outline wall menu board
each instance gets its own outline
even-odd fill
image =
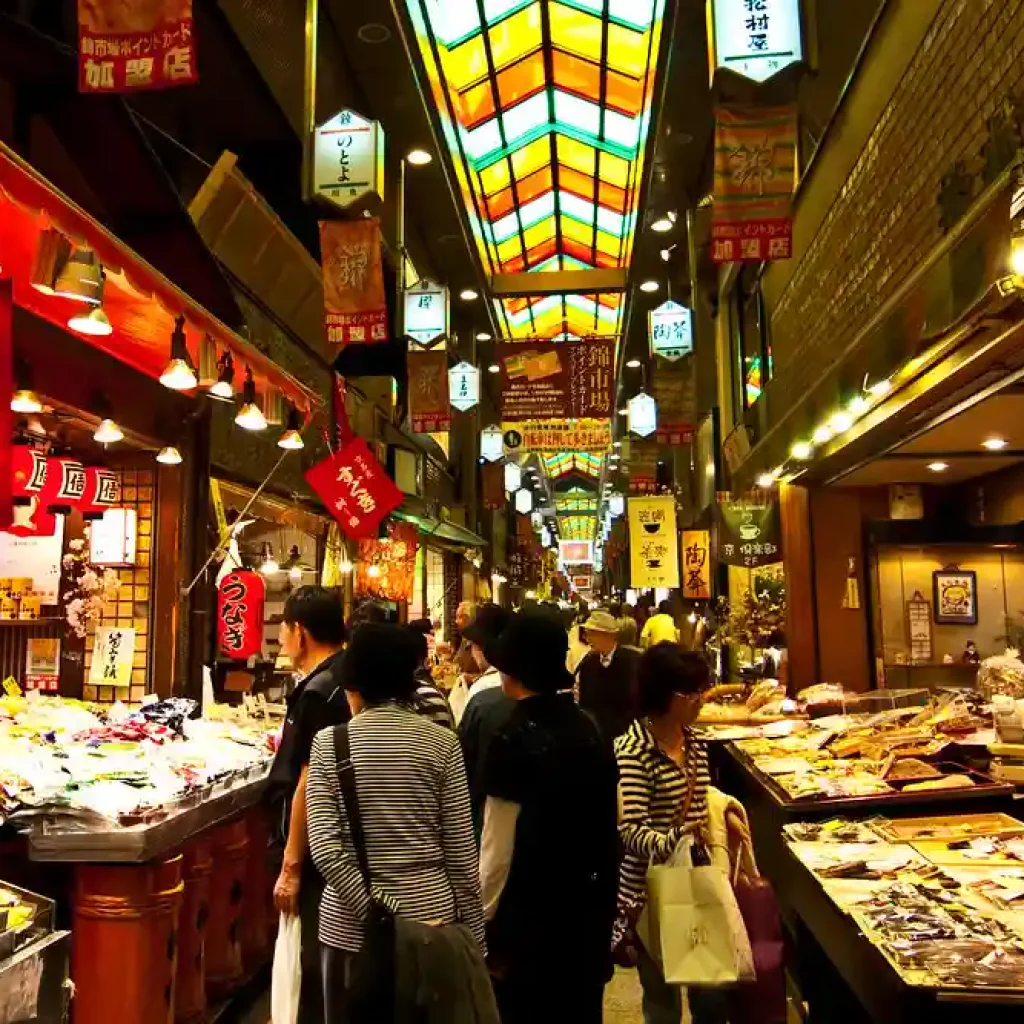
[[[933,658],[933,635],[931,605],[919,591],[915,591],[912,599],[906,602],[906,611],[911,664],[929,664]]]

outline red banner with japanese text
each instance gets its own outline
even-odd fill
[[[792,198],[797,179],[798,120],[796,106],[762,107],[717,106],[715,110],[715,154],[711,240],[711,255],[714,262],[767,261],[790,258],[792,254]]]
[[[0,529],[5,529],[12,524],[12,492],[13,488],[12,469],[12,419],[10,407],[13,390],[13,286],[11,277],[0,278]]]
[[[391,523],[388,528],[388,536],[379,540],[363,540],[359,542],[359,553],[355,591],[356,597],[373,597],[395,602],[412,600],[413,594],[416,560],[418,548],[418,533],[416,527],[407,523]]]
[[[387,310],[382,265],[380,224],[376,218],[361,218],[348,221],[320,221],[320,235],[326,338],[329,343],[340,348],[351,343],[381,343],[387,341]]]
[[[218,647],[222,656],[236,660],[245,660],[262,650],[266,588],[264,579],[258,572],[239,570],[226,574],[218,586],[218,616],[217,621]]]
[[[494,511],[503,509],[507,503],[504,486],[504,464],[500,462],[485,463],[481,468],[481,486],[482,504],[484,509]]]
[[[358,540],[375,536],[380,522],[403,501],[404,495],[389,477],[361,438],[355,438],[334,454],[310,469],[304,477],[348,536]]]
[[[194,84],[198,81],[191,0],[78,0],[79,60],[79,91],[85,93],[122,93]]]
[[[448,379],[448,361],[445,349],[430,351],[409,351],[407,357],[409,412],[412,428],[415,433],[430,433],[448,431],[451,425]]]

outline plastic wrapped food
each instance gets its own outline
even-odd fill
[[[990,657],[981,662],[977,682],[979,691],[989,698],[995,694],[1003,694],[1016,698],[1024,698],[1024,663],[1020,659],[1017,649],[1009,648],[1004,655]]]

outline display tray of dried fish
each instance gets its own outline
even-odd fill
[[[993,812],[952,815],[940,815],[898,819],[880,819],[871,822],[871,827],[882,838],[892,843],[926,840],[956,841],[985,836],[1024,836],[1024,823],[1006,813]]]

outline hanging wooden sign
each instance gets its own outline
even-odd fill
[[[906,612],[911,664],[927,664],[933,661],[933,628],[931,603],[924,598],[920,591],[915,591],[911,599],[906,602]]]

